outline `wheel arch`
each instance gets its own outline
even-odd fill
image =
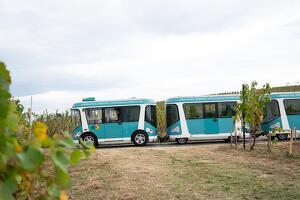
[[[131,141],[133,141],[134,137],[135,134],[139,132],[141,132],[145,133],[145,134],[147,138],[147,140],[149,140],[149,136],[147,132],[145,130],[141,129],[138,129],[134,131],[131,135]]]
[[[84,136],[88,134],[89,134],[93,135],[96,139],[96,143],[98,144],[98,138],[96,134],[90,131],[85,131],[87,132],[83,132],[80,136],[80,137],[82,140]]]

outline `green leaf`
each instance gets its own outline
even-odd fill
[[[273,141],[272,139],[272,144],[276,144],[278,142],[278,138],[276,136]]]
[[[0,116],[0,130],[4,128],[5,124],[5,120],[7,116],[9,109],[9,99],[11,96],[9,92],[9,86],[11,82],[9,72],[6,68],[5,64],[0,61],[0,111],[1,109]]]
[[[26,151],[17,155],[21,162],[21,167],[26,170],[31,171],[33,171],[44,162],[44,156],[40,149],[32,148],[34,147],[29,147]]]
[[[60,150],[56,151],[52,154],[52,159],[54,163],[54,165],[62,170],[62,171],[67,172],[67,168],[70,162],[68,158],[64,152]]]
[[[79,142],[81,146],[85,149],[95,149],[94,146],[94,144],[92,142],[88,143],[82,142],[84,141],[80,138]]]
[[[61,187],[70,187],[71,185],[71,183],[69,175],[67,171],[65,171],[58,167],[56,167],[55,170],[56,175],[55,178],[56,183]]]
[[[15,175],[15,179],[17,183],[17,184],[21,184],[22,180],[22,179],[21,175],[17,174]]]
[[[11,79],[9,73],[10,72],[6,69],[6,65],[2,62],[0,60],[0,84],[2,85],[1,89],[2,88],[6,90],[10,89],[9,88],[10,82],[11,84]]]
[[[47,190],[48,192],[51,197],[56,197],[58,198],[60,194],[60,190],[61,192],[60,187],[60,186],[56,184],[51,184],[51,186],[47,188]],[[53,198],[48,198],[51,199]]]
[[[17,183],[14,181],[10,179],[6,180],[5,182],[1,183],[0,184],[0,200],[11,200],[15,199],[13,197],[13,193],[16,191],[17,187]]]
[[[83,155],[82,151],[81,151],[77,149],[75,150],[71,153],[70,159],[71,161],[72,166],[73,165],[75,165],[79,162]]]
[[[75,145],[71,137],[66,137],[68,138],[61,139],[58,141],[58,145],[59,144],[65,147],[70,148],[74,148],[75,146]]]
[[[84,154],[86,158],[90,156],[90,151],[86,149],[83,149]]]
[[[54,143],[53,142],[50,138],[47,137],[42,143],[42,147],[44,148],[48,148],[53,146]]]

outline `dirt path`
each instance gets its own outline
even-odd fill
[[[219,144],[217,145],[195,146],[187,146],[179,148],[167,147],[157,148],[127,148],[99,149],[88,159],[83,161],[77,166],[71,169],[73,182],[72,199],[183,199],[296,199],[300,198],[300,159],[275,159],[271,156],[257,155],[252,152],[244,152],[232,150],[225,146]]]

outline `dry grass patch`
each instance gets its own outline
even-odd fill
[[[253,152],[232,149],[227,145],[218,145],[212,144],[210,145],[193,146],[189,145],[178,148],[164,146],[160,147],[134,148],[111,148],[99,149],[88,159],[84,160],[77,166],[71,169],[73,181],[72,199],[254,199],[294,199],[300,197],[300,160],[293,158],[280,157],[277,159],[272,156],[266,155],[257,149]],[[277,144],[274,149],[278,150],[282,147]]]

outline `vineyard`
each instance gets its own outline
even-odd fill
[[[247,198],[243,193],[236,192],[235,187],[243,192],[247,192],[247,185],[237,185],[235,179],[249,185],[254,184],[252,189],[248,191],[250,198],[268,198],[291,199],[299,194],[299,173],[293,170],[299,165],[300,151],[299,144],[295,143],[293,154],[287,152],[288,143],[284,143],[276,146],[272,150],[266,151],[266,144],[261,144],[254,150],[255,134],[249,150],[239,151],[243,148],[237,144],[234,148],[222,145],[216,145],[211,147],[181,148],[176,149],[160,147],[151,149],[125,150],[108,150],[98,152],[89,160],[90,153],[94,151],[94,147],[88,144],[83,144],[81,149],[76,148],[70,135],[72,131],[72,125],[70,111],[50,113],[46,110],[42,113],[33,113],[30,109],[26,110],[19,100],[12,98],[9,89],[11,82],[10,75],[4,64],[0,62],[0,155],[0,200],[21,199],[55,199],[66,200],[70,197],[76,199],[97,198],[94,191],[84,187],[81,182],[89,181],[86,184],[98,191],[99,190],[103,198],[117,199],[121,198],[124,191],[128,192],[126,199],[134,199],[142,197],[136,195],[136,189],[146,192],[149,198],[161,199],[168,198],[185,198],[184,194],[191,190],[193,193],[188,195],[188,198],[218,198],[222,197],[235,198]],[[246,119],[255,132],[259,132],[262,118],[263,105],[267,103],[269,98],[262,98],[258,94],[263,95],[273,91],[293,91],[300,90],[300,86],[293,86],[279,87],[270,89],[268,84],[261,89],[256,90],[257,82],[248,87],[246,96],[241,95],[241,99],[246,98],[247,102],[254,102],[244,107],[238,106],[236,111],[246,112]],[[269,175],[284,169],[272,168],[274,172],[254,167],[257,166],[264,167],[265,159],[270,163],[265,166],[279,165],[283,162],[285,167],[290,167],[290,172],[286,173],[289,178],[296,177],[293,181],[280,174],[282,181],[272,185],[277,189],[286,182],[294,187],[283,187],[292,193],[272,192],[271,183],[275,182],[277,176]],[[166,118],[165,103],[161,100],[157,105],[157,124],[160,136],[166,136]],[[234,168],[235,164],[241,166],[248,178],[243,178],[236,176],[235,171],[227,168]],[[156,178],[142,179],[134,175],[137,171]],[[243,163],[246,158],[251,159],[255,166],[250,163]],[[137,155],[144,155],[136,166]],[[265,193],[257,192],[257,187],[262,187]],[[155,184],[157,180],[165,184],[160,186]],[[74,181],[74,188],[72,188],[71,176]],[[239,158],[232,163],[232,157]],[[87,177],[92,168],[92,176]],[[157,172],[168,175],[162,177]],[[177,187],[181,190],[172,193]],[[131,183],[134,187],[128,186],[127,182]],[[154,188],[158,193],[151,193]],[[79,163],[82,158],[86,158],[83,162]],[[184,171],[188,171],[195,175],[188,174]],[[258,172],[260,178],[255,178]],[[228,175],[223,177],[223,172]],[[107,191],[115,191],[111,194]],[[202,189],[207,192],[201,193]]]
[[[67,132],[71,133],[71,117],[69,109],[64,112],[60,113],[61,112],[49,113],[46,109],[42,114],[34,113],[32,114],[35,121],[41,121],[47,124],[48,128],[48,133],[51,138],[54,134],[62,134]],[[159,132],[160,136],[165,136],[166,134],[165,129],[166,131],[166,121],[165,102],[163,101],[158,101],[157,104],[157,125]],[[273,92],[289,92],[300,91],[300,85],[293,85],[289,86],[275,87],[271,88],[272,93]],[[27,131],[25,132],[28,133],[29,124],[29,120],[30,110],[25,111],[23,106],[21,105],[19,100],[15,100],[15,101],[18,106],[19,110],[22,114],[22,118],[24,122],[27,126],[26,127]],[[218,93],[221,95],[230,94],[239,94],[239,92],[226,92],[222,93]]]
[[[37,113],[33,113],[29,110],[25,110],[23,106],[18,99],[12,101],[16,103],[18,111],[20,114],[22,123],[23,131],[22,137],[27,138],[29,134],[30,125],[29,120],[30,122],[30,113],[32,113],[33,121],[40,121],[45,123],[48,127],[48,135],[51,137],[56,134],[62,135],[66,133],[71,133],[71,117],[69,109],[64,112],[60,112],[50,113],[46,110],[41,114]],[[157,104],[157,125],[159,132],[160,136],[164,137],[166,134],[165,129],[166,131],[166,121],[165,102],[160,100]],[[283,92],[300,91],[300,86],[286,86],[282,87],[271,88],[275,92]],[[219,93],[222,94],[238,94],[233,92],[229,92],[227,93]]]

